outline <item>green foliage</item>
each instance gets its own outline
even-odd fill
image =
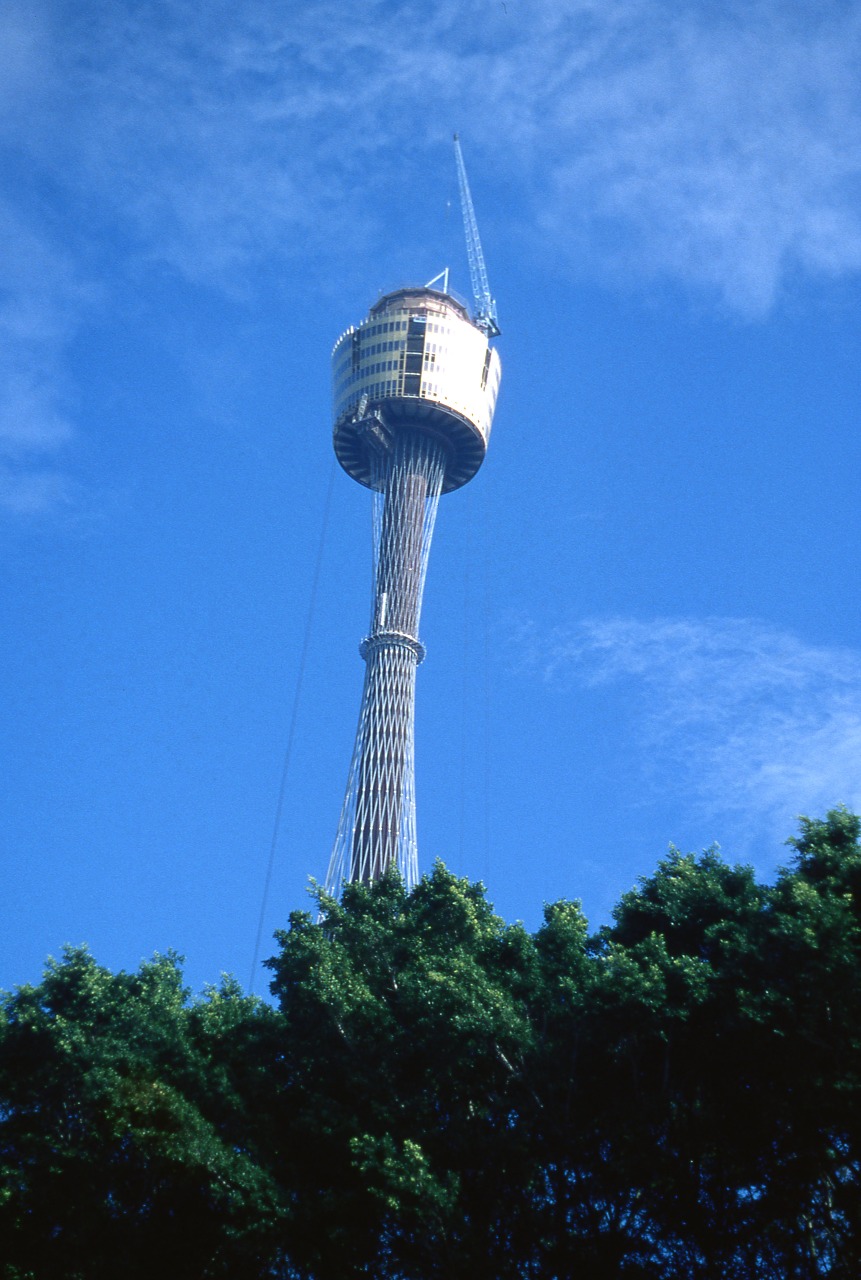
[[[302,1167],[302,1184],[308,1206],[318,1205],[319,1221],[309,1219],[299,1254],[302,1264],[321,1274],[360,1274],[369,1267],[454,1275],[467,1268],[471,1249],[479,1257],[492,1252],[499,1205],[483,1173],[489,1160],[516,1161],[520,1135],[508,1120],[520,1094],[531,1034],[526,1000],[535,947],[520,926],[506,926],[492,911],[479,887],[453,876],[438,864],[410,896],[394,874],[372,886],[349,885],[340,905],[322,899],[323,924],[312,924],[308,915],[293,915],[290,930],[277,936],[282,950],[270,964],[285,1024],[284,1070],[303,1114],[290,1113],[315,1144],[316,1158]],[[468,1215],[468,1233],[457,1221]]]
[[[318,894],[321,919],[295,912],[270,963],[276,1008],[246,997],[231,980],[191,1000],[175,956],[157,957],[135,974],[111,974],[80,949],[49,965],[42,982],[5,998],[0,1036],[0,1270],[3,1280],[99,1280],[103,1277],[290,1277],[300,1279],[589,1276],[591,1280],[749,1280],[750,1276],[853,1279],[861,1269],[861,821],[843,809],[818,820],[802,819],[792,862],[769,887],[711,851],[695,857],[674,850],[618,904],[610,924],[591,937],[578,903],[555,902],[535,935],[496,917],[482,890],[437,866],[410,895],[394,874],[371,886],[349,885],[340,904]]]
[[[110,974],[83,949],[67,950],[61,963],[51,961],[40,987],[25,986],[5,999],[0,1046],[0,1168],[2,1175],[0,1230],[6,1275],[18,1277],[115,1277],[118,1258],[123,1257],[123,1276],[230,1274],[230,1260],[243,1256],[242,1238],[274,1229],[280,1216],[278,1189],[253,1155],[224,1124],[224,1096],[231,1073],[231,1022],[247,1040],[255,1024],[270,1018],[270,1010],[227,986],[191,1009],[176,956],[157,957],[134,974]]]

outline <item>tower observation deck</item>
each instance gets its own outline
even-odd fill
[[[414,770],[415,672],[425,653],[418,634],[424,581],[439,497],[466,484],[480,468],[486,453],[500,379],[500,357],[489,341],[499,329],[470,318],[467,307],[446,292],[427,286],[401,289],[382,296],[362,323],[346,331],[336,342],[332,356],[335,453],[345,472],[374,492],[373,583],[369,632],[359,647],[366,664],[360,714],[343,807],[326,880],[327,893],[337,895],[345,881],[374,881],[395,864],[410,889],[418,879]]]

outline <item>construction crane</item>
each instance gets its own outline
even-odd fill
[[[454,133],[454,144],[466,241],[474,303],[474,321],[478,328],[489,338],[499,335],[500,331],[497,320],[496,303],[490,291],[484,258],[481,247],[475,214],[469,187],[458,134]]]

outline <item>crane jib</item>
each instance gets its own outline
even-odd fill
[[[454,144],[462,209],[474,304],[474,322],[490,337],[500,334],[497,318],[496,304],[490,290],[478,229],[460,144],[459,136],[454,134]]]

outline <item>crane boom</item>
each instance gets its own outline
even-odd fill
[[[500,332],[497,320],[496,303],[491,294],[472,201],[458,135],[454,133],[454,143],[466,242],[474,301],[474,322],[489,337],[497,336]]]

